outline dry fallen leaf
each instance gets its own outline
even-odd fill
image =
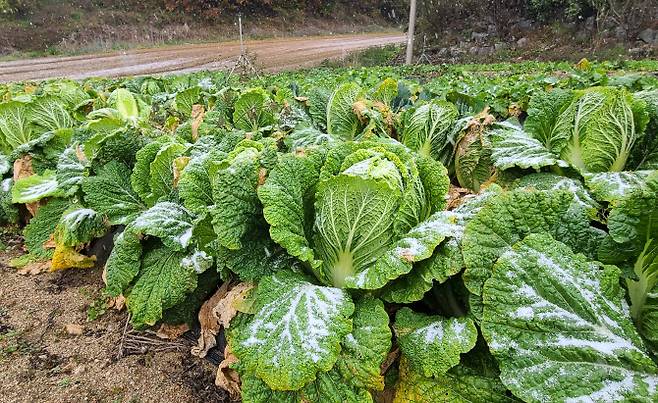
[[[201,326],[201,332],[197,346],[193,347],[191,351],[192,354],[202,358],[206,356],[208,351],[216,345],[216,336],[222,326],[226,328],[230,327],[230,322],[237,313],[240,305],[247,296],[249,291],[255,286],[251,283],[240,283],[231,288],[229,283],[224,283],[216,293],[207,301],[203,305],[199,313],[199,319]]]
[[[20,179],[28,177],[34,174],[32,163],[32,158],[30,155],[26,155],[14,161],[14,171],[13,178],[14,182]],[[37,212],[41,202],[37,202],[26,204],[26,207],[31,216],[35,216]]]
[[[37,275],[45,272],[49,272],[51,267],[51,261],[40,261],[38,262],[34,262],[30,263],[18,270],[18,274],[25,275]]]
[[[84,327],[82,325],[69,323],[71,324],[65,324],[65,329],[66,331],[69,335],[78,336],[82,335],[84,331]]]
[[[108,307],[109,308],[113,308],[117,310],[118,311],[122,311],[125,306],[126,300],[124,296],[120,295],[116,297],[110,297],[107,303]],[[107,285],[107,269],[106,265],[103,269],[102,276],[103,283]]]
[[[239,310],[241,303],[245,300],[249,293],[249,291],[253,289],[255,285],[253,283],[243,282],[230,289],[225,298],[220,300],[213,310],[215,316],[219,319],[219,323],[226,328],[230,327],[230,322],[235,316]]]
[[[267,169],[263,168],[260,168],[259,172],[258,183],[258,187],[262,186],[267,178]]]
[[[463,198],[473,193],[471,191],[465,188],[456,187],[451,185],[449,189],[448,197],[447,210],[452,210],[457,207],[462,203]]]
[[[240,397],[241,391],[241,383],[239,375],[235,370],[230,368],[230,365],[239,362],[236,356],[232,354],[229,346],[227,345],[224,352],[224,360],[220,363],[216,377],[215,384],[228,392],[232,400],[236,400]]]
[[[124,296],[120,295],[116,297],[111,297],[108,302],[108,308],[113,308],[118,311],[122,311],[125,306],[126,300]]]
[[[199,312],[198,316],[201,327],[200,335],[196,346],[192,347],[191,352],[192,354],[201,358],[205,357],[208,351],[216,345],[216,336],[220,327],[218,318],[214,316],[214,307],[227,295],[230,282],[224,282],[212,297],[203,304]]]
[[[55,249],[57,245],[54,239],[54,234],[51,234],[48,240],[45,242],[42,245],[44,249]]]
[[[191,329],[189,327],[186,323],[178,325],[174,325],[163,323],[160,327],[156,332],[156,336],[162,339],[173,340],[178,338]]]

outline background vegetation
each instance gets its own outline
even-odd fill
[[[148,46],[185,41],[209,41],[235,37],[235,16],[240,12],[246,19],[246,34],[252,38],[276,36],[345,33],[392,29],[405,30],[408,16],[408,0],[241,0],[73,0],[64,2],[56,0],[0,0],[0,55],[25,52],[48,53],[74,53],[95,52],[137,46]],[[607,49],[619,54],[618,48],[635,49],[648,43],[654,47],[636,51],[638,57],[651,57],[650,50],[658,47],[658,1],[648,0],[419,0],[418,35],[421,49],[460,46],[439,61],[456,62],[471,61],[475,55],[490,57],[494,50],[503,57],[515,57],[514,49],[524,47],[538,50],[525,58],[570,54],[570,49],[562,47],[551,53],[549,47],[558,44],[567,44],[575,49]],[[636,43],[648,28],[649,32],[642,43]]]

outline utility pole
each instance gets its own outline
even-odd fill
[[[409,25],[407,35],[406,63],[407,65],[411,65],[413,61],[413,51],[415,30],[416,12],[416,0],[410,0]]]
[[[239,32],[240,46],[241,56],[244,56],[245,54],[245,49],[243,39],[243,35],[242,22],[241,13],[238,14],[239,28]]]

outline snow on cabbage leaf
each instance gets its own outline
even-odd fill
[[[318,372],[324,372],[330,370],[336,362],[341,351],[340,342],[352,331],[352,325],[349,319],[355,309],[350,297],[345,291],[335,288],[317,286],[305,281],[303,277],[288,271],[284,271],[262,279],[256,292],[254,311],[255,315],[244,322],[230,328],[229,341],[232,350],[247,370],[259,377],[273,390],[298,390],[315,378]]]
[[[31,203],[38,201],[47,197],[56,196],[61,194],[55,172],[51,171],[46,171],[41,175],[37,174],[17,180],[11,190],[13,203]]]
[[[153,325],[162,318],[162,312],[183,301],[187,295],[196,288],[196,273],[194,264],[188,264],[186,250],[193,244],[198,243],[198,239],[193,239],[195,220],[191,214],[181,206],[170,202],[161,202],[143,213],[127,226],[115,241],[115,245],[106,264],[106,280],[108,293],[115,296],[126,292],[127,305],[132,315],[131,320],[135,326]],[[141,239],[145,235],[160,239],[155,248],[143,248]]]
[[[464,283],[472,294],[480,295],[484,282],[491,274],[494,264],[499,257],[509,251],[513,245],[531,233],[548,233],[578,251],[595,258],[600,243],[605,235],[603,231],[590,225],[590,213],[587,208],[574,203],[574,194],[567,190],[535,190],[528,188],[520,188],[492,197],[466,226],[462,247],[466,270],[463,275]]]
[[[500,364],[502,381],[517,396],[529,402],[559,401],[574,402],[586,401],[605,402],[628,400],[650,403],[658,398],[658,368],[646,352],[642,341],[629,317],[629,309],[624,299],[624,290],[619,286],[619,269],[587,260],[585,256],[575,254],[565,245],[544,234],[532,234],[516,244],[498,259],[491,278],[486,282],[483,290],[484,304],[482,331],[490,349]]]
[[[442,375],[460,362],[460,354],[470,351],[475,345],[478,333],[473,321],[468,318],[444,318],[437,316],[430,316],[414,312],[408,308],[404,308],[397,312],[394,327],[400,348],[403,355],[413,370],[428,377]]]
[[[654,343],[658,343],[658,273],[658,172],[655,171],[646,178],[643,188],[636,189],[617,202],[611,204],[612,208],[608,218],[609,236],[599,250],[599,257],[603,262],[617,264],[621,267],[629,267],[631,274],[625,279],[631,304],[631,315],[643,335]]]
[[[592,194],[597,200],[611,202],[622,199],[628,194],[639,189],[646,189],[646,179],[653,171],[648,171],[643,171],[607,172],[603,173],[589,174],[583,174],[587,186]]]

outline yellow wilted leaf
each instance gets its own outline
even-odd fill
[[[179,181],[183,170],[185,169],[191,158],[186,156],[182,156],[177,158],[173,160],[173,171],[174,175],[173,182],[173,187],[177,187]]]
[[[91,257],[81,254],[73,248],[62,245],[57,245],[52,258],[50,270],[51,272],[73,268],[93,268],[96,263],[96,256],[91,256]]]
[[[591,68],[591,64],[587,58],[582,58],[575,66],[576,68],[583,71],[588,70]]]

